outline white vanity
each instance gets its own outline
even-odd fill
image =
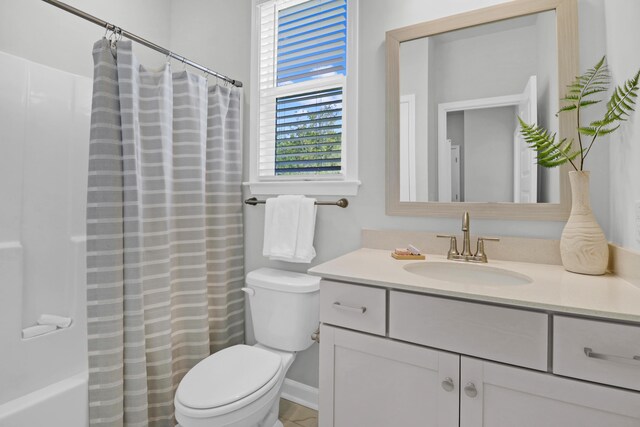
[[[361,249],[310,269],[310,273],[321,276],[320,391],[320,427],[456,426],[517,427],[640,427],[640,288],[614,276],[584,276],[565,272],[561,266],[500,261],[473,268],[503,269],[531,280],[502,284],[474,284],[472,279],[456,283],[423,276],[405,267],[420,261],[396,261],[385,250]],[[428,255],[427,264],[455,263],[438,256]]]

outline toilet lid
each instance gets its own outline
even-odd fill
[[[180,383],[176,395],[181,404],[196,409],[208,409],[226,405],[241,399],[257,391],[273,378],[279,370],[281,365],[281,359],[278,355],[260,348],[244,345],[236,345],[220,351],[208,357],[200,362],[187,373]]]

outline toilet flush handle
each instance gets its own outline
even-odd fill
[[[250,296],[254,296],[255,294],[255,290],[251,288],[242,287],[241,290]]]

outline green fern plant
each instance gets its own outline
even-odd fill
[[[581,125],[581,115],[582,109],[598,104],[604,100],[598,95],[608,92],[611,78],[604,55],[597,64],[582,75],[576,77],[573,83],[567,86],[568,91],[562,99],[564,104],[556,115],[570,111],[576,111],[578,142],[577,147],[571,139],[563,138],[556,141],[556,134],[534,124],[528,124],[518,117],[521,126],[520,132],[527,144],[537,151],[537,163],[544,167],[552,168],[569,162],[576,171],[582,171],[585,160],[597,138],[616,131],[634,110],[638,93],[640,74],[640,69],[635,75],[620,86],[616,87],[606,105],[606,110],[602,119],[596,120],[584,126]]]

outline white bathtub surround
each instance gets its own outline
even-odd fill
[[[68,328],[72,323],[72,318],[68,317],[61,316],[49,314],[41,314],[37,321],[38,325],[52,325],[58,328]]]
[[[563,230],[560,242],[560,248],[563,265],[569,271],[582,274],[601,275],[605,273],[608,265],[608,244],[606,238],[591,209],[589,193],[589,171],[570,171],[569,175],[572,195],[572,204],[570,216]]]
[[[2,130],[0,162],[0,192],[3,204],[0,215],[0,426],[32,426],[51,425],[53,419],[68,427],[86,427],[86,380],[69,393],[55,386],[87,371],[86,328],[85,218],[91,79],[55,69],[0,52],[0,69],[4,70],[0,83],[0,126]],[[62,313],[74,318],[75,322],[68,328],[26,339],[22,338],[22,329],[35,325],[40,313]]]
[[[118,41],[116,60],[107,41],[102,39],[94,45],[95,75],[90,147],[87,235],[90,418],[93,425],[115,425],[126,419],[150,426],[169,425],[174,417],[173,392],[185,373],[199,361],[219,349],[244,340],[243,256],[242,206],[241,199],[240,90],[216,85],[209,88],[203,76],[185,71],[172,73],[169,66],[155,73],[141,66],[131,52],[131,41]]]
[[[300,263],[310,263],[317,254],[313,246],[317,208],[315,199],[297,195],[285,195],[268,199],[266,203],[263,248],[263,255],[272,260],[276,260]]]

